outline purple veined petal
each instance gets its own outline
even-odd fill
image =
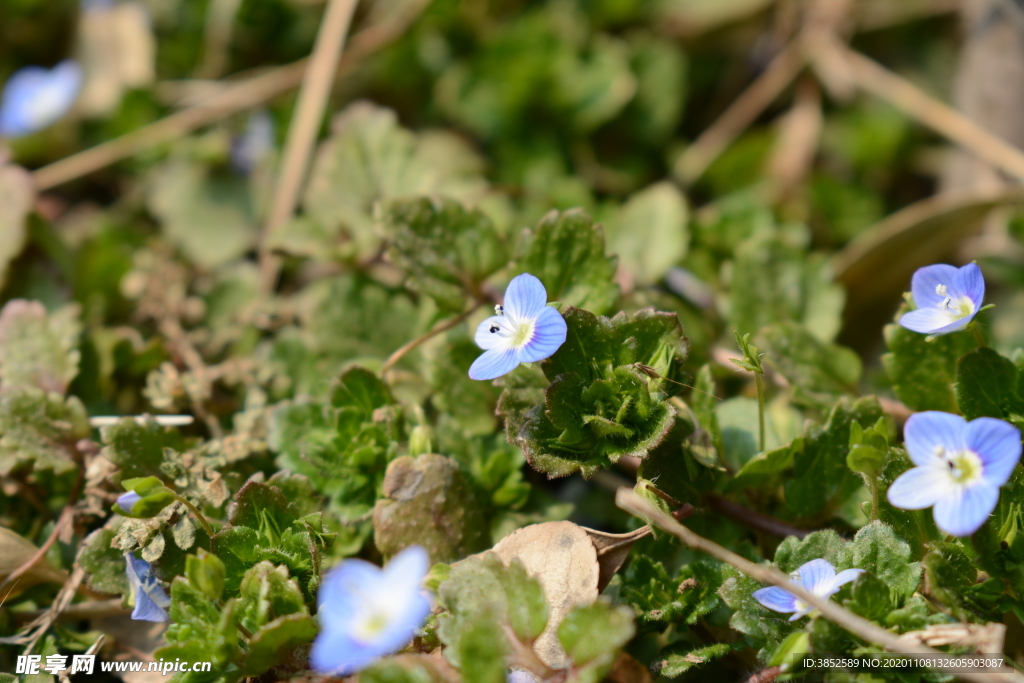
[[[348,675],[368,666],[385,653],[375,644],[367,645],[352,638],[347,632],[330,630],[325,628],[317,635],[310,652],[310,661],[314,670],[327,674]]]
[[[823,597],[829,597],[835,594],[844,585],[853,581],[865,571],[858,568],[852,568],[843,571],[834,576],[829,583],[827,591],[823,595]]]
[[[128,491],[117,498],[116,502],[119,507],[126,512],[133,513],[132,509],[136,503],[142,499],[140,495],[134,491]]]
[[[887,492],[887,500],[895,507],[906,510],[916,510],[931,507],[942,497],[948,495],[950,489],[956,485],[946,470],[939,464],[930,464],[912,468],[899,476],[890,486]]]
[[[503,349],[511,347],[512,338],[511,333],[502,334],[503,330],[507,332],[508,324],[508,320],[503,316],[491,316],[481,322],[476,331],[474,336],[474,340],[479,347],[486,350],[495,349]],[[496,326],[501,329],[494,332],[490,331]]]
[[[326,630],[347,630],[354,617],[363,606],[366,601],[362,596],[375,590],[377,586],[383,583],[382,572],[375,564],[359,559],[346,559],[324,576],[317,597],[318,610],[317,615]]]
[[[141,620],[159,622],[167,621],[169,617],[166,609],[170,604],[170,599],[153,577],[150,564],[143,560],[135,558],[133,554],[129,553],[125,555],[126,561],[126,573],[135,603],[131,618],[135,620]]]
[[[544,286],[539,279],[528,273],[524,273],[512,279],[505,293],[504,306],[505,314],[514,320],[519,319],[529,319],[536,318],[547,304],[547,294]]]
[[[807,590],[816,594],[834,578],[836,574],[835,570],[832,564],[825,560],[819,558],[808,562],[800,566],[798,570],[801,585]]]
[[[144,590],[139,590],[135,600],[136,604],[131,615],[131,619],[155,622],[164,622],[169,620],[169,613],[161,606]]]
[[[955,278],[955,289],[956,293],[967,297],[975,304],[975,308],[980,308],[983,302],[985,293],[985,282],[980,267],[975,263],[971,263],[959,268]]]
[[[962,318],[956,318],[949,312],[935,308],[921,308],[907,313],[900,317],[898,324],[912,331],[924,334],[945,334],[963,329],[974,318],[973,314]]]
[[[519,353],[514,349],[509,348],[505,349],[494,348],[485,352],[474,361],[469,370],[469,378],[476,380],[489,380],[494,379],[510,372],[520,364]]]
[[[534,334],[532,338],[521,350],[521,361],[526,362],[532,362],[542,360],[554,354],[566,340],[567,330],[567,325],[561,314],[553,307],[545,306],[536,319]]]
[[[984,480],[991,485],[1000,486],[1006,483],[1020,459],[1022,453],[1021,432],[1007,421],[982,416],[968,423],[965,440],[968,448],[978,455],[982,462]]]
[[[967,422],[963,417],[938,411],[926,411],[911,415],[904,426],[904,440],[910,458],[915,465],[925,465],[931,463],[936,456],[936,447],[940,446],[947,451],[960,451],[966,448]]]
[[[968,487],[958,486],[949,495],[937,500],[933,510],[933,516],[939,529],[954,536],[962,537],[971,535],[983,525],[997,504],[999,495],[999,488],[983,482]]]
[[[767,608],[780,613],[789,613],[797,610],[796,597],[787,591],[777,586],[772,586],[757,590],[752,595],[760,604]]]
[[[944,264],[936,264],[918,269],[912,277],[911,290],[914,299],[914,303],[917,309],[939,308],[946,296],[953,295],[956,286],[958,270],[955,266]],[[941,285],[948,289],[947,295],[938,294],[937,288]]]

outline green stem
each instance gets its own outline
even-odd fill
[[[972,332],[980,348],[984,348],[987,346],[979,328],[975,322],[969,324],[969,328]]]
[[[872,496],[871,521],[877,521],[879,518],[879,505],[880,489],[878,479],[877,477],[870,477],[869,482]]]
[[[212,527],[197,507],[181,496],[175,493],[176,500],[186,506],[192,513],[200,523],[208,535],[211,539],[215,532]]]
[[[763,374],[755,371],[755,381],[758,401],[759,419],[759,451],[765,451],[765,407]]]

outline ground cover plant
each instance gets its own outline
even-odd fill
[[[1024,132],[1010,105],[1024,80],[1007,77],[1024,45],[1016,3],[858,0],[364,0],[4,0],[0,13],[0,682],[202,682],[523,683],[690,681],[1012,681],[1024,673],[1024,339],[1023,156]],[[949,654],[1001,666],[950,664]]]

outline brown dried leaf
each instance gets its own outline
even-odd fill
[[[0,527],[0,582],[32,558],[38,549],[33,543],[7,528]],[[39,559],[30,569],[19,577],[13,589],[14,594],[32,585],[44,582],[63,583],[68,579],[67,575],[64,571],[54,568],[44,556]],[[0,596],[1,601],[8,596]]]
[[[933,647],[939,647],[949,645],[969,646],[979,653],[984,654],[993,654],[1002,653],[1006,627],[1003,623],[991,622],[984,624],[963,623],[945,624],[934,624],[929,626],[924,630],[908,632],[900,636],[899,641],[915,644],[921,644]]]

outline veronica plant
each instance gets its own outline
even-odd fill
[[[318,608],[321,630],[312,647],[311,663],[318,672],[348,675],[364,668],[382,656],[396,651],[408,643],[417,629],[422,626],[431,608],[431,602],[422,591],[422,584],[430,565],[427,551],[419,546],[411,546],[398,553],[383,570],[366,561],[355,559],[346,560],[324,578],[318,597]]]
[[[169,619],[167,609],[170,605],[170,599],[158,582],[152,572],[150,564],[144,560],[136,558],[133,554],[129,553],[125,555],[127,577],[135,605],[130,618],[137,620],[163,622]]]
[[[1021,433],[1016,427],[1002,420],[983,417],[968,422],[961,416],[935,411],[912,414],[905,425],[904,434],[907,451],[916,467],[902,474],[890,487],[887,494],[889,502],[896,507],[911,510],[933,507],[933,515],[939,529],[954,536],[966,536],[978,531],[998,503],[1000,487],[1008,481],[1021,456]]]
[[[74,103],[82,86],[83,78],[81,67],[75,61],[65,60],[49,70],[36,66],[25,67],[16,72],[5,84],[0,103],[0,137],[22,137],[48,127],[65,115]]]
[[[855,580],[864,570],[856,568],[847,569],[837,574],[833,565],[825,559],[814,559],[800,566],[791,576],[792,580],[817,597],[827,599],[836,593],[845,584]],[[788,621],[794,621],[813,612],[814,608],[784,589],[773,586],[754,591],[753,597],[764,606],[771,610],[783,613],[793,613]]]
[[[978,264],[972,263],[960,268],[945,264],[937,264],[918,269],[913,276],[911,288],[916,310],[907,313],[900,317],[898,324],[913,331],[931,335],[941,335],[964,329],[981,309],[985,291],[985,282]]]
[[[550,357],[565,342],[567,330],[566,322],[555,308],[547,306],[547,292],[540,280],[527,272],[512,279],[506,291],[504,305],[495,306],[496,315],[488,318],[479,324],[474,341],[486,351],[470,366],[469,375],[474,380],[491,380],[510,372],[523,362],[539,361]]]

